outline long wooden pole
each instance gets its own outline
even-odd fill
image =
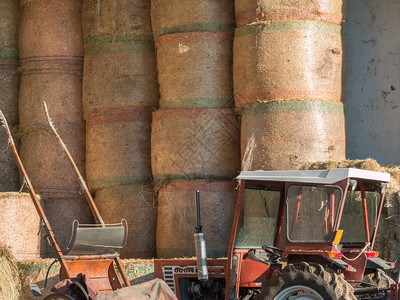
[[[14,159],[25,184],[28,190],[34,205],[41,219],[41,226],[43,226],[46,232],[46,238],[54,250],[58,259],[66,272],[65,276],[71,277],[66,266],[64,259],[61,258],[63,254],[54,236],[54,234],[46,216],[38,198],[35,192],[31,182],[25,170],[16,148],[12,135],[5,117],[0,109],[0,120],[3,126],[6,130],[6,134],[8,138],[8,142],[11,149],[12,153]]]

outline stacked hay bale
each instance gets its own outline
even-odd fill
[[[86,168],[89,189],[95,193],[95,201],[106,224],[118,222],[123,218],[127,220],[129,229],[128,242],[120,255],[125,258],[150,258],[155,256],[156,207],[153,200],[153,191],[151,183],[150,142],[151,120],[152,110],[158,107],[158,88],[154,46],[150,20],[150,0],[101,1],[93,0],[84,0],[83,5],[83,23],[85,54],[84,65],[83,95],[84,115],[86,122]]]
[[[29,194],[23,193],[8,192],[6,193],[0,193],[0,202],[5,209],[0,210],[0,243],[3,243],[9,246],[11,251],[15,258],[19,260],[39,258],[41,253],[40,244],[40,238],[37,234],[40,228],[40,220]]]
[[[198,188],[201,193],[203,222],[209,256],[218,257],[226,255],[235,201],[235,183],[231,181],[239,169],[239,139],[238,124],[233,108],[232,77],[231,73],[232,53],[233,0],[215,1],[182,1],[151,0],[152,26],[156,44],[157,56],[158,78],[160,86],[160,110],[153,113],[152,137],[152,172],[158,191],[157,248],[157,256],[164,258],[191,256],[195,254],[193,236],[196,219],[195,214],[195,192]]]
[[[21,284],[17,267],[15,259],[11,253],[9,248],[3,244],[0,243],[0,299],[5,299],[16,300],[20,299],[21,289]]]
[[[17,34],[19,19],[19,1],[1,0],[0,3],[0,109],[4,114],[11,129],[14,133],[18,123],[18,104],[17,106],[20,77],[18,70],[18,57]],[[12,157],[12,155],[7,146],[8,142],[7,138],[4,132],[0,132],[0,192],[13,191],[17,189],[18,183],[18,171]]]
[[[342,0],[316,1],[265,1],[235,0],[235,8],[237,29],[235,33],[233,70],[235,103],[238,110],[242,112],[241,145],[243,162],[242,169],[250,170],[293,169],[299,168],[301,164],[310,161],[331,159],[336,160],[345,159],[345,134],[342,83],[343,53],[342,30]]]
[[[71,222],[76,219],[84,223],[92,222],[89,208],[84,199],[79,193],[79,186],[74,173],[67,159],[60,154],[60,147],[49,131],[43,108],[43,101],[46,101],[51,115],[64,141],[75,160],[79,169],[84,172],[85,131],[82,108],[82,81],[83,49],[81,23],[81,0],[61,1],[30,0],[21,2],[22,7],[19,34],[19,43],[21,79],[19,101],[19,105],[21,148],[20,155],[26,170],[36,191],[41,194],[44,201],[44,208],[59,244],[64,251],[69,240]],[[53,253],[49,248],[47,253]]]

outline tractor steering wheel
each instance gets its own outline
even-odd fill
[[[277,259],[281,257],[281,254],[283,251],[282,249],[275,247],[266,245],[262,245],[262,249],[272,256],[275,259]],[[274,250],[280,252],[280,253],[277,253],[271,250]]]

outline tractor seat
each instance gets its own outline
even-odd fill
[[[73,223],[72,235],[67,250],[67,254],[63,257],[74,256],[99,255],[105,255],[109,256],[118,255],[118,253],[123,247],[125,245],[128,231],[127,221],[123,218],[120,223],[103,225],[99,224],[80,224],[76,219]]]

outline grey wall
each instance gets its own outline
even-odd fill
[[[381,164],[395,164],[400,165],[400,0],[347,0],[347,16],[345,25],[346,31],[348,58],[346,105],[347,157],[351,159],[361,159],[369,157],[375,158]]]

